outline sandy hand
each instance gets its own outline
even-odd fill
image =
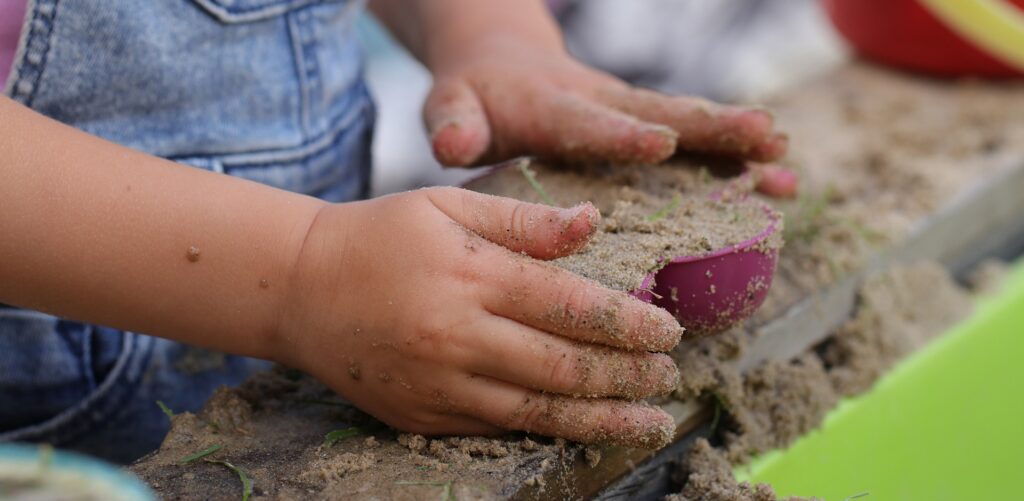
[[[776,161],[786,153],[788,138],[774,129],[774,118],[766,111],[754,108],[723,105],[694,97],[670,96],[630,86],[609,75],[584,67],[563,52],[499,41],[468,49],[451,63],[434,69],[435,83],[423,110],[435,155],[444,166],[466,166],[500,162],[521,155],[535,155],[580,162],[607,161],[626,164],[662,162],[678,150],[726,156],[761,163]],[[759,189],[774,196],[792,196],[797,191],[796,175],[775,166],[761,170]]]
[[[508,430],[522,430],[587,442],[608,442],[647,447],[664,446],[674,428],[672,418],[659,408],[632,401],[675,389],[679,373],[671,358],[661,353],[677,345],[683,330],[669,313],[543,262],[575,251],[590,238],[600,217],[592,205],[560,209],[448,188],[420,190],[369,201],[326,207],[310,229],[294,278],[294,300],[280,326],[281,362],[307,370],[367,412],[398,429],[425,434],[493,434]]]

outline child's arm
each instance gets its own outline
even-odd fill
[[[672,97],[629,86],[615,78],[582,65],[567,55],[557,26],[540,0],[371,0],[371,8],[398,38],[432,71],[435,84],[423,110],[435,155],[444,165],[461,166],[491,163],[527,153],[580,161],[610,161],[614,163],[654,163],[665,159],[678,150],[724,155],[757,162],[774,162],[786,152],[787,138],[774,130],[771,114],[757,109],[722,105],[691,97]],[[754,166],[764,180],[758,188],[776,195],[792,195],[796,188],[796,177],[776,167]]]
[[[185,166],[146,155],[91,136],[37,114],[5,98],[0,98],[0,285],[0,302],[41,310],[76,319],[144,332],[243,354],[266,357],[272,352],[266,334],[270,334],[282,309],[292,268],[312,219],[325,204],[316,199]]]
[[[0,97],[0,302],[161,336],[236,353],[272,359],[312,373],[362,409],[398,428],[421,433],[491,433],[503,429],[527,430],[586,441],[607,440],[647,446],[661,444],[671,436],[672,418],[659,409],[605,397],[640,398],[673,390],[678,376],[673,361],[662,353],[677,344],[682,330],[668,313],[529,257],[549,259],[570,253],[588,240],[600,218],[592,205],[563,210],[447,188],[416,191],[363,202],[333,204],[155,158],[84,134]]]

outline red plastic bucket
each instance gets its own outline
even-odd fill
[[[1024,0],[824,0],[825,9],[839,32],[864,56],[893,66],[941,76],[960,76],[969,75],[1000,78],[1024,76]]]

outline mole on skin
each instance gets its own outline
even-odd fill
[[[193,263],[198,261],[200,256],[200,249],[196,246],[190,246],[187,252],[187,259]]]
[[[265,289],[269,287],[269,283],[268,280],[264,279],[261,279],[259,283],[259,285],[260,287]]]

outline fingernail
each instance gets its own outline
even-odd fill
[[[773,126],[775,121],[775,117],[773,113],[769,110],[763,107],[758,106],[750,108],[753,112],[765,118],[770,126]]]
[[[659,307],[662,324],[661,336],[669,346],[664,351],[669,351],[679,344],[685,333],[686,329],[680,324],[673,314]]]
[[[772,164],[766,164],[762,166],[762,176],[774,178],[788,183],[790,182],[794,183],[799,179],[796,173],[789,169]]]
[[[456,118],[445,118],[434,125],[432,136],[436,136],[447,129],[451,128],[458,129],[460,126],[460,121]]]
[[[775,133],[760,143],[755,145],[751,153],[751,159],[761,162],[769,162],[777,160],[785,156],[788,149],[789,140],[787,135],[782,133]]]
[[[665,160],[674,154],[677,147],[678,133],[670,127],[657,125],[652,127],[643,134],[639,141],[638,147],[640,151],[641,162],[646,163],[659,163]]]
[[[788,169],[769,164],[764,165],[759,168],[760,173],[757,185],[757,190],[767,195],[780,198],[791,198],[795,196],[798,190],[799,178],[796,173]]]
[[[653,450],[660,449],[671,443],[675,433],[675,423],[673,417],[661,409],[653,406],[649,408],[648,419],[636,440],[636,446],[643,448]]]
[[[674,142],[679,136],[678,132],[670,127],[662,125],[656,125],[653,127],[651,127],[650,132],[651,132]]]
[[[639,348],[652,352],[665,352],[670,351],[678,345],[686,331],[669,311],[645,302],[646,311],[642,314],[638,339]]]
[[[582,203],[568,208],[559,208],[560,217],[565,221],[570,223],[574,221],[581,214],[585,211],[586,207],[586,203]]]
[[[478,143],[479,131],[466,127],[459,118],[449,118],[440,122],[434,128],[431,134],[431,144],[436,157],[443,165],[452,166],[466,166],[475,162],[480,154]]]
[[[596,207],[589,202],[584,202],[572,207],[559,209],[560,217],[564,223],[564,228],[565,232],[575,234],[575,230],[584,230],[580,233],[587,235],[594,233],[596,231],[600,218],[600,214]]]
[[[680,372],[674,360],[670,356],[658,357],[665,359],[661,362],[664,364],[663,376],[662,380],[658,383],[657,390],[657,394],[662,395],[672,392],[678,387],[680,376]]]

